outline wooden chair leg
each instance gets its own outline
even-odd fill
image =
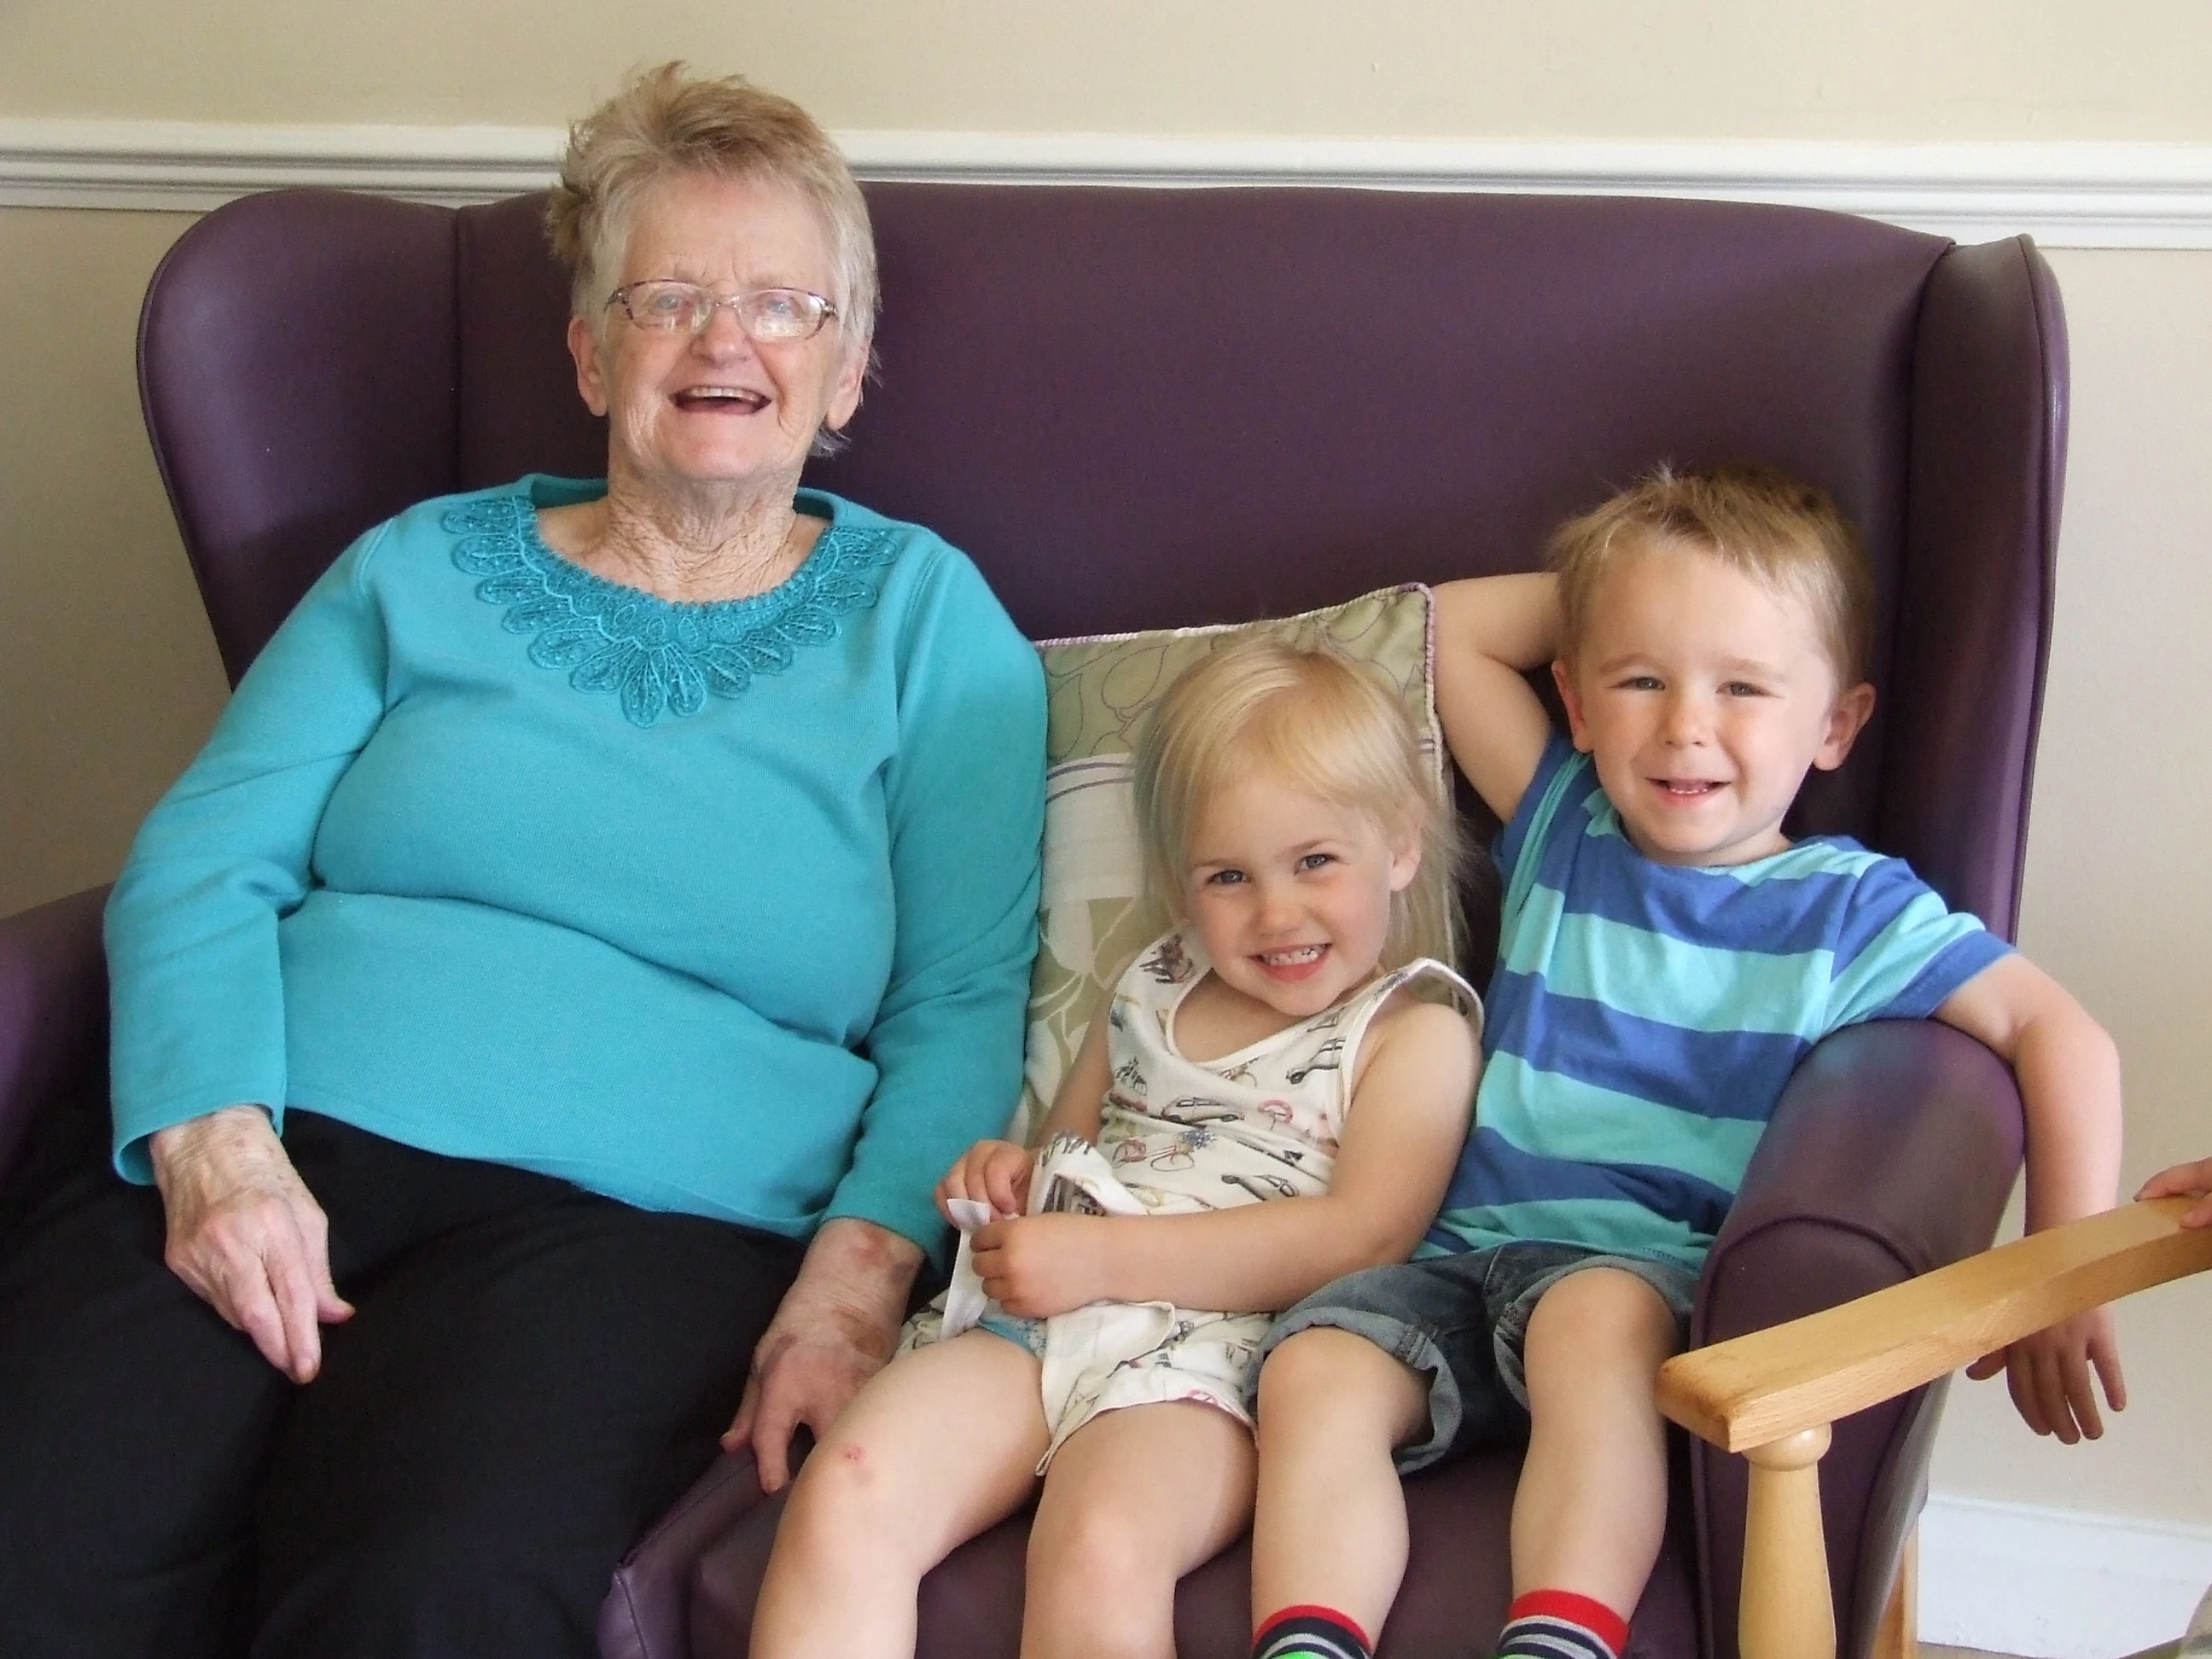
[[[1817,1462],[1831,1444],[1830,1428],[1822,1424],[1747,1451],[1750,1463],[1739,1635],[1741,1659],[1835,1659],[1836,1635],[1820,1505]]]
[[[1870,1659],[1917,1659],[1918,1547],[1917,1524],[1907,1537],[1900,1557],[1896,1579],[1876,1633]]]

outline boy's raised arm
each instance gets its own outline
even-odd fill
[[[1560,625],[1554,578],[1547,574],[1520,574],[1446,582],[1434,588],[1437,620],[1437,698],[1444,732],[1455,761],[1500,822],[1510,821],[1540,762],[1551,732],[1550,718],[1523,675],[1552,662],[1558,653]]]
[[[1974,976],[1936,1010],[1935,1018],[1978,1039],[2011,1064],[2022,1096],[2027,1130],[2026,1229],[2032,1233],[2110,1208],[2116,1200],[2121,1146],[2120,1067],[2117,1049],[2109,1036],[2068,991],[2023,957],[2008,956]],[[2112,1410],[2124,1408],[2125,1391],[2109,1309],[2097,1309],[2028,1337],[1968,1369],[1978,1379],[2005,1368],[2014,1404],[2031,1428],[2070,1443],[2103,1432],[2090,1375],[2094,1371]]]

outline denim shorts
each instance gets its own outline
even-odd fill
[[[1270,1328],[1262,1344],[1261,1358],[1290,1335],[1313,1326],[1329,1326],[1362,1335],[1429,1377],[1430,1434],[1398,1449],[1395,1462],[1405,1474],[1481,1445],[1517,1441],[1527,1432],[1528,1412],[1521,1352],[1530,1318],[1540,1297],[1563,1278],[1589,1268],[1610,1267],[1650,1283],[1677,1316],[1679,1334],[1686,1337],[1698,1276],[1679,1265],[1565,1243],[1522,1242],[1363,1270],[1328,1285],[1285,1312]]]

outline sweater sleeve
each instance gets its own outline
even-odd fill
[[[866,1044],[879,1076],[848,1168],[823,1216],[866,1218],[939,1251],[946,1232],[932,1201],[934,1182],[975,1139],[1003,1133],[1020,1087],[1028,981],[1036,944],[1043,794],[1045,699],[1040,662],[965,558],[948,558],[908,621],[908,645],[899,696],[900,749],[886,785],[896,927],[890,980]]]
[[[386,647],[382,621],[362,579],[384,531],[380,527],[353,544],[314,585],[245,675],[201,754],[154,809],[139,832],[107,905],[105,933],[111,978],[113,1147],[118,1172],[139,1183],[152,1180],[145,1140],[155,1131],[230,1104],[261,1103],[281,1122],[287,1088],[284,1000],[279,967],[277,923],[307,896],[313,841],[331,793],[384,714]]]

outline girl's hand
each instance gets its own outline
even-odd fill
[[[2135,1196],[2139,1200],[2176,1195],[2195,1196],[2200,1200],[2182,1215],[2181,1225],[2191,1228],[2212,1225],[2212,1158],[2172,1167],[2152,1176]]]
[[[987,1203],[997,1218],[1022,1216],[1026,1207],[1033,1158],[1027,1148],[1000,1139],[979,1141],[960,1158],[937,1187],[935,1196],[939,1209],[951,1219],[946,1200],[958,1199]]]
[[[996,1221],[972,1235],[972,1261],[987,1292],[1011,1314],[1030,1318],[1048,1317],[1108,1297],[1108,1217],[1049,1214]]]

